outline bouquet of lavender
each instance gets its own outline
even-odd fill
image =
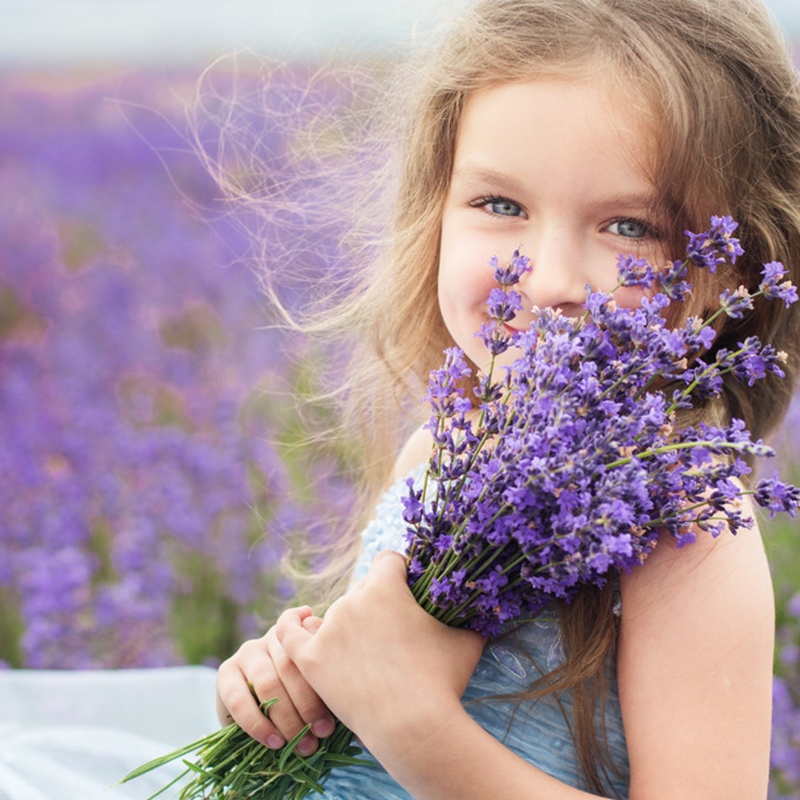
[[[743,288],[720,295],[720,308],[708,319],[689,318],[681,329],[668,328],[663,313],[673,301],[684,299],[691,287],[684,279],[688,262],[713,270],[727,257],[734,261],[743,251],[732,234],[737,225],[729,218],[712,217],[710,231],[690,236],[686,259],[655,273],[644,260],[619,257],[619,285],[659,289],[636,309],[619,308],[611,294],[587,291],[584,316],[573,319],[549,309],[541,310],[528,330],[507,335],[500,332],[520,308],[520,296],[510,288],[530,266],[518,252],[505,269],[492,262],[499,285],[488,300],[490,320],[479,333],[492,357],[491,367],[479,384],[480,415],[477,421],[461,386],[470,372],[460,349],[448,350],[444,366],[432,373],[427,396],[433,411],[428,427],[434,439],[433,453],[421,487],[409,478],[404,517],[408,525],[409,584],[422,606],[444,623],[471,628],[487,636],[498,634],[504,623],[534,616],[556,597],[569,601],[581,584],[603,585],[610,572],[642,564],[664,530],[682,546],[694,541],[698,528],[714,535],[753,525],[736,500],[750,493],[760,506],[795,514],[800,491],[773,477],[746,491],[736,480],[751,471],[743,456],[769,456],[774,451],[751,438],[740,419],[725,427],[678,427],[676,413],[720,394],[725,373],[750,384],[771,372],[781,377],[784,355],[752,336],[734,350],[720,349],[711,364],[701,357],[715,339],[713,323],[722,314],[740,318],[758,296],[795,303],[798,293],[777,261],[764,266],[762,283],[754,293]],[[513,347],[519,354],[500,380],[493,377],[494,357]]]
[[[638,285],[650,289],[637,309],[618,308],[610,293],[588,292],[582,316],[572,319],[545,308],[527,331],[508,334],[506,324],[521,307],[519,295],[511,288],[530,267],[518,252],[506,267],[492,261],[498,286],[487,300],[490,320],[479,333],[492,359],[476,390],[477,409],[462,387],[471,372],[460,349],[448,349],[444,366],[432,373],[426,397],[433,413],[427,426],[435,443],[422,481],[409,480],[403,515],[407,525],[409,586],[420,605],[444,623],[468,627],[491,637],[507,623],[531,618],[556,598],[569,601],[581,584],[602,585],[613,572],[643,564],[664,530],[682,546],[693,542],[698,529],[714,535],[752,525],[737,501],[749,493],[761,507],[795,514],[800,491],[772,477],[747,490],[736,480],[750,471],[744,456],[767,456],[773,452],[760,441],[754,442],[739,419],[722,429],[703,424],[679,428],[677,413],[720,394],[724,374],[751,384],[771,372],[782,377],[783,354],[752,336],[734,350],[719,349],[711,363],[702,358],[715,339],[713,323],[722,314],[740,318],[758,297],[795,303],[798,293],[777,261],[764,266],[762,284],[753,293],[743,288],[720,295],[720,308],[708,319],[689,318],[681,328],[668,328],[663,311],[691,291],[685,277],[689,262],[713,271],[726,259],[734,261],[742,252],[731,217],[712,217],[710,231],[690,235],[686,258],[656,272],[642,259],[619,257],[620,286]],[[250,739],[235,725],[133,771],[125,781],[196,750],[199,763],[186,765],[196,776],[181,792],[182,800],[211,797],[300,798],[318,790],[334,765],[357,762],[349,731],[340,724],[314,755],[304,758],[293,752],[304,731],[277,753]],[[513,348],[517,358],[496,377],[495,357]]]

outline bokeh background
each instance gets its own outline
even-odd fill
[[[307,434],[327,422],[326,407],[297,401],[313,392],[324,354],[300,337],[270,325],[276,319],[253,270],[254,244],[230,213],[192,144],[198,130],[187,114],[205,67],[221,58],[204,87],[222,95],[232,87],[229,53],[245,49],[285,63],[264,90],[256,73],[237,76],[237,92],[248,86],[275,115],[237,121],[258,141],[260,157],[278,185],[301,185],[291,135],[279,119],[289,113],[299,119],[349,103],[347,82],[325,80],[316,69],[329,59],[382,67],[401,56],[411,40],[457,9],[458,3],[432,0],[79,0],[0,0],[3,22],[0,32],[0,667],[90,669],[218,662],[248,636],[259,634],[278,610],[295,597],[295,587],[280,566],[289,546],[323,544],[353,501],[347,446],[306,447]],[[772,797],[800,797],[800,521],[762,520],[778,598]],[[314,232],[314,248],[294,253],[290,269],[313,284],[334,264],[341,270],[335,225]],[[783,478],[800,481],[800,413],[795,408],[776,441]],[[791,41],[800,43],[800,7],[795,0],[771,0],[770,6]],[[200,142],[209,152],[218,144],[219,129],[203,127]],[[277,244],[292,226],[275,219],[272,233]]]

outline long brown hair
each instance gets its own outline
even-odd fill
[[[391,108],[402,108],[402,122],[392,121],[400,147],[398,173],[388,171],[394,210],[388,226],[350,294],[307,328],[320,332],[342,331],[355,338],[347,381],[336,376],[349,408],[349,428],[360,438],[368,498],[386,484],[401,432],[416,424],[408,402],[417,400],[429,372],[440,363],[442,350],[453,344],[441,319],[436,290],[442,208],[448,190],[461,112],[471,93],[506,82],[531,80],[549,73],[583,80],[599,72],[651,123],[655,158],[652,177],[668,219],[669,242],[676,258],[682,254],[685,229],[704,230],[711,214],[730,214],[740,223],[739,234],[747,254],[718,274],[692,274],[694,290],[682,313],[704,313],[724,287],[757,286],[762,262],[783,260],[797,283],[800,269],[800,92],[787,49],[759,0],[481,0],[433,47],[427,60],[413,55],[413,88],[405,104],[393,92]],[[601,793],[604,774],[602,732],[596,729],[596,706],[602,704],[617,633],[610,589],[600,593],[588,591],[560,612],[568,661],[532,687],[528,696],[571,690],[573,695],[573,734],[588,786]],[[754,436],[767,436],[784,415],[798,375],[799,313],[775,303],[761,305],[743,320],[724,320],[715,347],[724,347],[752,334],[788,353],[786,381],[768,379],[745,389],[730,379],[720,403],[701,410],[706,419],[743,418]],[[355,540],[349,539],[345,548],[352,553]]]
[[[763,7],[757,0],[482,0],[464,17],[423,69],[404,133],[408,138],[399,182],[391,248],[378,278],[361,297],[373,311],[369,335],[374,356],[370,368],[383,375],[387,388],[402,395],[412,374],[420,383],[439,362],[443,348],[452,344],[440,318],[435,291],[441,213],[450,178],[460,115],[470,93],[498,84],[555,73],[580,79],[602,71],[653,123],[655,159],[653,180],[667,214],[674,257],[682,255],[684,229],[704,230],[711,214],[732,214],[747,254],[718,275],[693,274],[694,291],[683,313],[705,313],[723,287],[757,286],[762,263],[779,259],[789,267],[796,282],[800,273],[800,97],[795,73],[785,47]],[[609,588],[602,593],[588,591],[560,612],[568,659],[562,668],[533,685],[528,696],[571,689],[573,696],[573,733],[586,780],[593,790],[602,792],[603,748],[596,724],[597,705],[603,703],[608,665],[617,638]],[[786,381],[768,379],[745,390],[732,379],[726,385],[722,402],[703,411],[707,418],[743,417],[754,436],[765,436],[777,425],[786,410],[798,374],[798,314],[775,303],[761,305],[742,321],[725,320],[715,347],[724,347],[752,334],[789,353]]]

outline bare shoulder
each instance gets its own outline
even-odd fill
[[[631,635],[644,642],[660,637],[660,632],[672,631],[677,638],[700,639],[698,653],[703,653],[707,644],[702,638],[712,632],[718,644],[757,646],[769,649],[770,661],[774,620],[774,597],[768,560],[758,527],[755,521],[752,528],[739,531],[736,535],[724,533],[716,538],[705,532],[698,530],[696,543],[680,547],[666,533],[643,566],[620,578],[623,608],[622,635]],[[729,635],[727,643],[722,640]]]
[[[426,462],[430,456],[432,440],[430,433],[422,427],[418,427],[409,437],[397,457],[392,474],[392,482],[397,481],[416,467]]]
[[[755,604],[764,600],[771,606],[772,590],[769,566],[758,526],[754,519],[753,528],[738,531],[736,535],[724,533],[715,538],[703,531],[697,531],[697,542],[679,548],[668,534],[664,534],[644,566],[621,578],[622,591],[630,600],[629,610],[634,612],[648,610],[670,600],[673,596],[684,601],[690,598],[711,597],[716,594],[734,594],[740,601]]]

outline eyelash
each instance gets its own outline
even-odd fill
[[[640,240],[648,238],[653,239],[660,239],[660,235],[657,229],[651,224],[643,220],[635,218],[622,218],[611,221],[606,227],[607,229],[614,225],[620,225],[626,223],[632,223],[642,228],[642,236],[630,236],[626,237],[619,233],[614,235],[622,236],[627,239]]]
[[[525,215],[524,210],[520,204],[507,197],[499,195],[487,195],[470,202],[469,206],[473,208],[483,208],[492,204],[499,204],[503,203],[512,205],[518,208],[523,214],[499,214],[486,209],[488,213],[498,216],[516,217]]]

